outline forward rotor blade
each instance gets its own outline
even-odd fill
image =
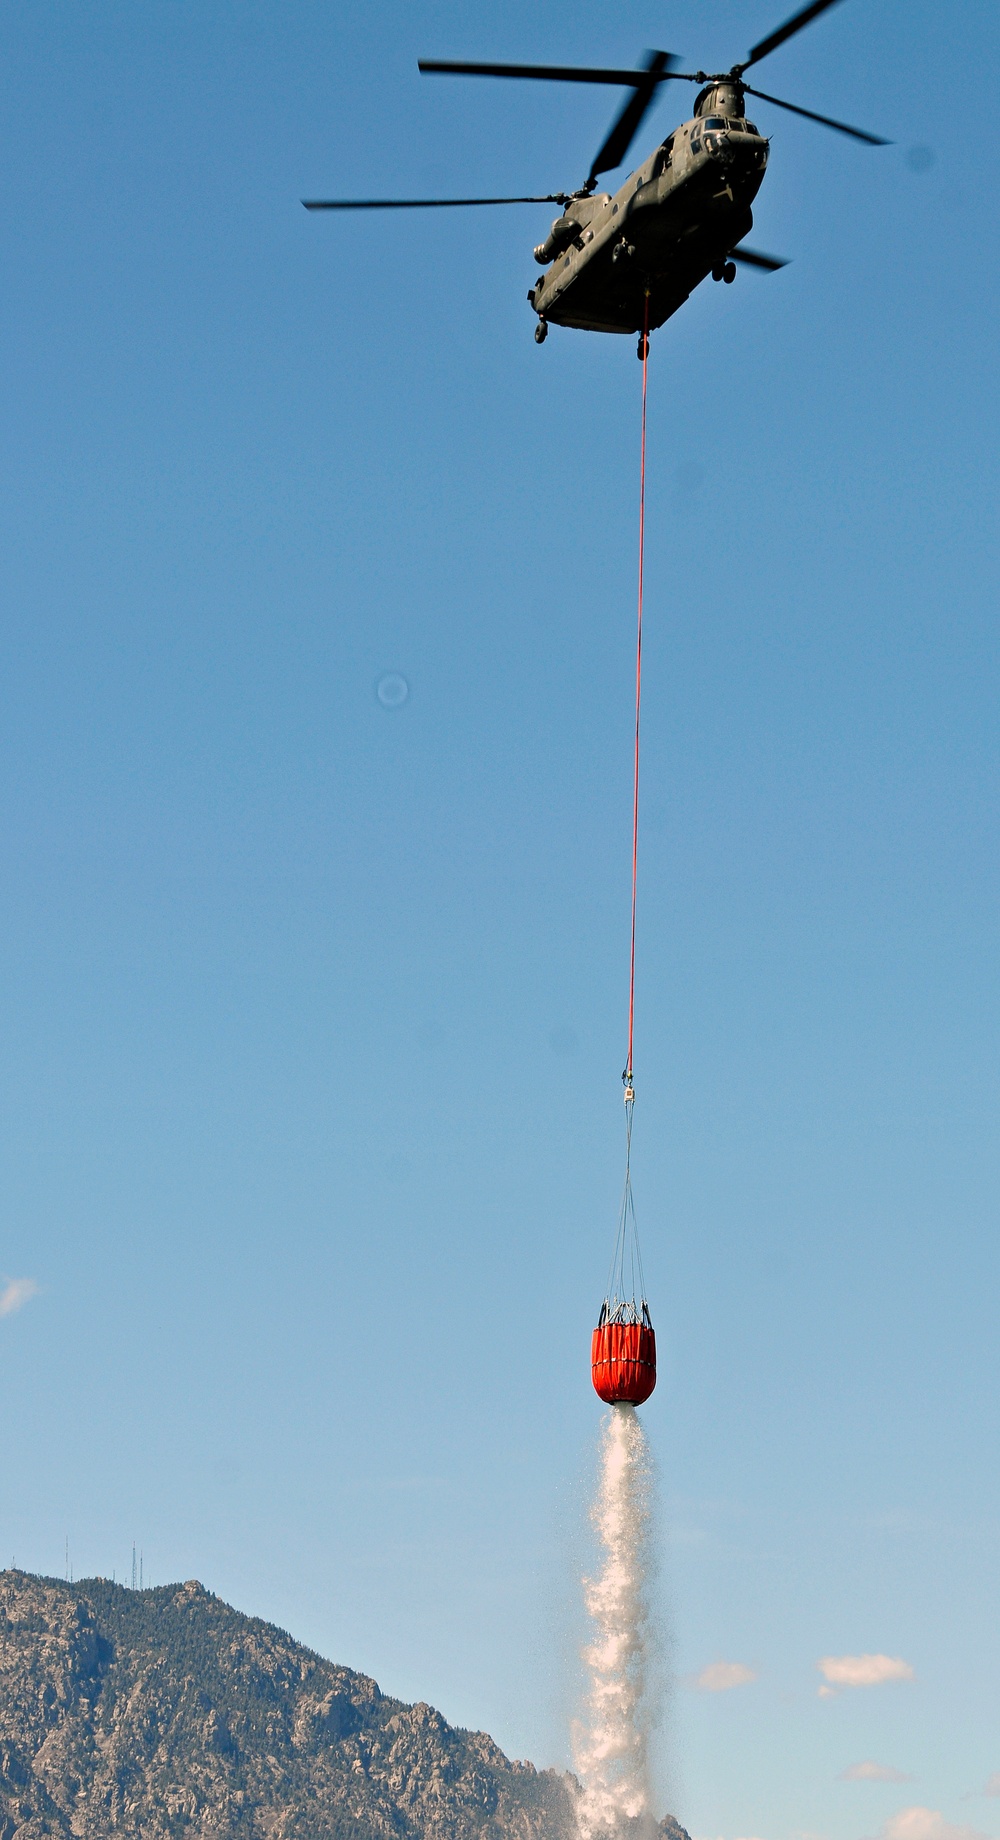
[[[650,51],[645,54],[645,81],[634,86],[634,93],[621,110],[593,161],[589,176],[590,180],[621,165],[644,118],[656,98],[659,84],[670,73],[670,69],[678,60],[664,51]]]
[[[776,272],[788,264],[788,259],[775,257],[744,247],[737,246],[730,253],[730,260],[769,272]]]
[[[741,69],[748,68],[768,55],[839,0],[811,0],[811,2],[794,15],[755,46]]]
[[[422,73],[453,74],[521,79],[558,81],[622,86],[643,89],[651,82],[650,68],[622,69],[445,61],[419,60],[418,67]],[[663,52],[664,66],[655,77],[656,83],[668,80],[673,73],[665,66],[678,60]]]
[[[429,199],[311,200],[301,200],[305,209],[313,211],[341,211],[465,207],[551,203],[564,205],[569,201],[566,193],[525,197]]]
[[[743,85],[746,93],[793,113],[842,133],[870,145],[883,146],[893,144],[887,139],[793,104]]]

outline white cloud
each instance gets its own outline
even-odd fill
[[[990,1797],[1000,1797],[1000,1770],[991,1774],[983,1790],[983,1794]]]
[[[921,1806],[913,1806],[901,1810],[887,1821],[881,1831],[880,1840],[988,1840],[987,1836],[981,1834],[973,1828],[948,1822],[941,1813]]]
[[[35,1280],[30,1278],[0,1280],[0,1317],[10,1315],[18,1310],[38,1293],[39,1286]]]
[[[824,1657],[816,1664],[828,1684],[832,1688],[873,1686],[892,1681],[911,1681],[916,1677],[912,1666],[903,1659],[879,1654],[867,1654],[858,1656]],[[829,1688],[820,1687],[820,1696],[829,1697]]]
[[[904,1773],[893,1767],[868,1759],[852,1765],[841,1772],[840,1780],[857,1781],[890,1782],[901,1783],[912,1779]]]
[[[756,1681],[758,1675],[755,1670],[742,1663],[725,1661],[717,1661],[705,1666],[693,1680],[693,1685],[699,1690],[709,1692],[718,1692],[727,1691]]]

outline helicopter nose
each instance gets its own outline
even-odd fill
[[[743,134],[727,134],[706,135],[704,143],[705,149],[715,163],[724,170],[729,171],[734,168],[744,173],[755,172],[767,164],[767,144]]]
[[[711,133],[704,136],[704,149],[718,164],[727,165],[731,164],[736,156],[736,151],[728,134],[722,133]]]

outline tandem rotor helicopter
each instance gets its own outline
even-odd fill
[[[639,333],[639,358],[645,355],[648,333],[670,318],[709,274],[717,281],[732,282],[738,262],[769,272],[783,267],[784,260],[749,249],[742,243],[753,224],[751,205],[761,185],[768,161],[769,141],[746,117],[744,99],[748,95],[873,146],[890,144],[881,137],[752,88],[743,75],[838,1],[811,0],[725,74],[681,73],[672,54],[653,50],[635,70],[420,60],[419,69],[425,73],[570,82],[627,87],[632,91],[596,154],[585,182],[575,192],[516,198],[302,200],[308,211],[377,210],[555,203],[563,207],[546,238],[532,253],[544,272],[527,295],[538,319],[534,339],[542,344],[551,324],[606,333]],[[614,195],[596,190],[599,176],[620,166],[659,90],[668,81],[698,83],[693,117],[676,128]]]

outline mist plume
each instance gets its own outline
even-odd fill
[[[646,1840],[654,1831],[649,1778],[650,1700],[649,1696],[650,1616],[649,1607],[651,1487],[648,1447],[634,1406],[622,1404],[611,1406],[602,1431],[599,1480],[591,1518],[602,1551],[598,1575],[584,1581],[584,1598],[594,1630],[582,1653],[588,1676],[586,1715],[574,1732],[575,1765],[582,1784],[578,1813],[580,1840]]]

